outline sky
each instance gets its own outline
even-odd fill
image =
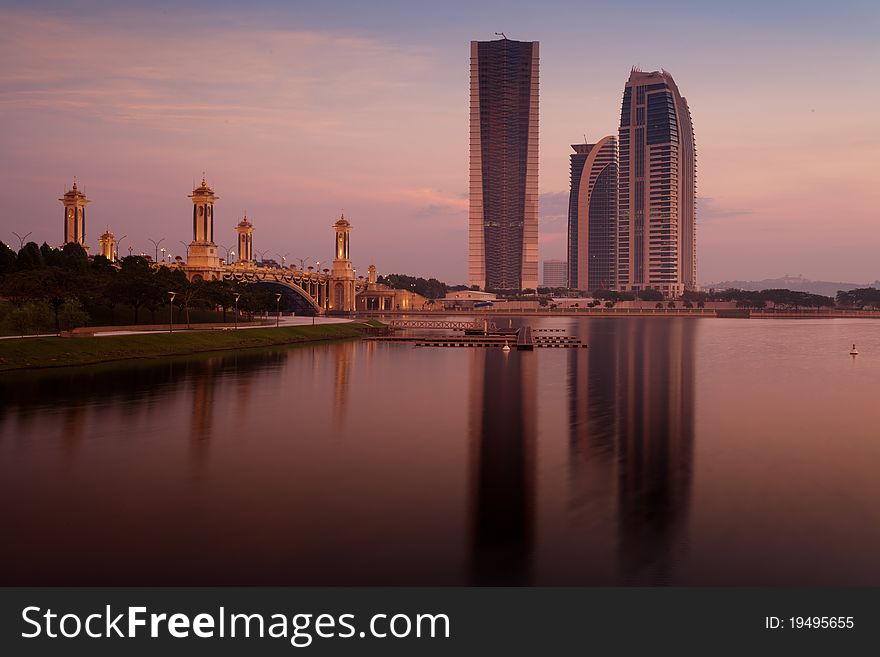
[[[245,212],[255,226],[254,251],[290,262],[330,261],[333,251],[332,224],[343,211],[352,224],[352,257],[356,268],[430,276],[454,283],[466,282],[470,40],[492,40],[496,31],[515,39],[540,42],[540,258],[564,258],[571,144],[616,133],[623,87],[632,67],[671,72],[692,110],[698,154],[698,271],[700,282],[755,279],[802,274],[811,279],[864,282],[880,279],[880,83],[880,4],[874,1],[606,2],[285,2],[0,2],[0,198],[0,239],[18,248],[16,233],[55,245],[63,238],[60,197],[75,179],[89,197],[87,238],[95,253],[98,235],[107,227],[124,240],[119,251],[153,252],[152,239],[180,255],[192,237],[190,191],[204,173],[216,192],[215,242],[235,250],[234,226]]]

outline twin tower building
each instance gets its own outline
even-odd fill
[[[572,144],[568,221],[567,266],[568,287],[579,290],[609,289],[635,292],[652,288],[671,298],[697,288],[695,226],[695,182],[696,164],[693,128],[688,105],[668,71],[644,72],[633,68],[624,89],[618,134],[606,136],[593,143]],[[518,290],[538,288],[538,93],[539,43],[502,39],[471,43],[470,145],[469,285],[491,290]]]

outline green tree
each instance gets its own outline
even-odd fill
[[[90,316],[83,307],[82,303],[76,298],[67,298],[61,305],[58,312],[58,320],[60,329],[67,331],[89,324]]]
[[[66,270],[80,272],[85,272],[88,268],[89,264],[88,255],[82,246],[76,243],[67,243],[62,248],[58,256],[58,266]]]
[[[663,301],[663,294],[659,290],[653,289],[646,289],[638,292],[638,298],[645,301]]]
[[[108,290],[108,294],[118,301],[126,303],[134,309],[134,324],[139,323],[139,309],[146,304],[160,302],[164,297],[165,291],[161,290],[147,260],[140,256],[129,256],[122,259],[120,269]]]
[[[52,314],[50,309],[46,303],[42,301],[31,301],[17,307],[10,312],[9,319],[10,323],[17,334],[22,335],[33,334],[50,330],[52,323]]]
[[[7,244],[0,242],[0,274],[6,274],[14,272],[16,269],[16,254]]]
[[[45,266],[43,255],[35,242],[28,242],[19,250],[16,262],[17,269],[20,271],[40,269]]]

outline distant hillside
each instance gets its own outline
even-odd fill
[[[872,283],[856,283],[821,281],[812,281],[801,276],[785,276],[777,279],[766,279],[758,281],[725,281],[714,283],[705,283],[700,285],[704,289],[713,289],[718,290],[730,288],[758,291],[766,289],[787,289],[834,297],[839,290],[847,291],[865,287],[880,287],[880,280]]]

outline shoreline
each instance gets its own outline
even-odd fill
[[[67,338],[54,336],[4,340],[0,341],[0,372],[4,372],[94,365],[103,363],[130,360],[145,360],[213,352],[229,351],[327,341],[359,338],[376,328],[376,324],[366,320],[329,324],[305,325],[235,331],[181,331],[173,333],[154,333],[113,336]]]
[[[694,318],[780,319],[869,319],[880,320],[880,311],[840,310],[823,311],[807,310],[778,311],[761,309],[627,309],[535,310],[454,310],[358,311],[357,316],[363,318],[401,318],[409,316],[447,318],[452,317],[487,319],[494,317],[571,317],[606,318],[647,317],[662,318]]]

